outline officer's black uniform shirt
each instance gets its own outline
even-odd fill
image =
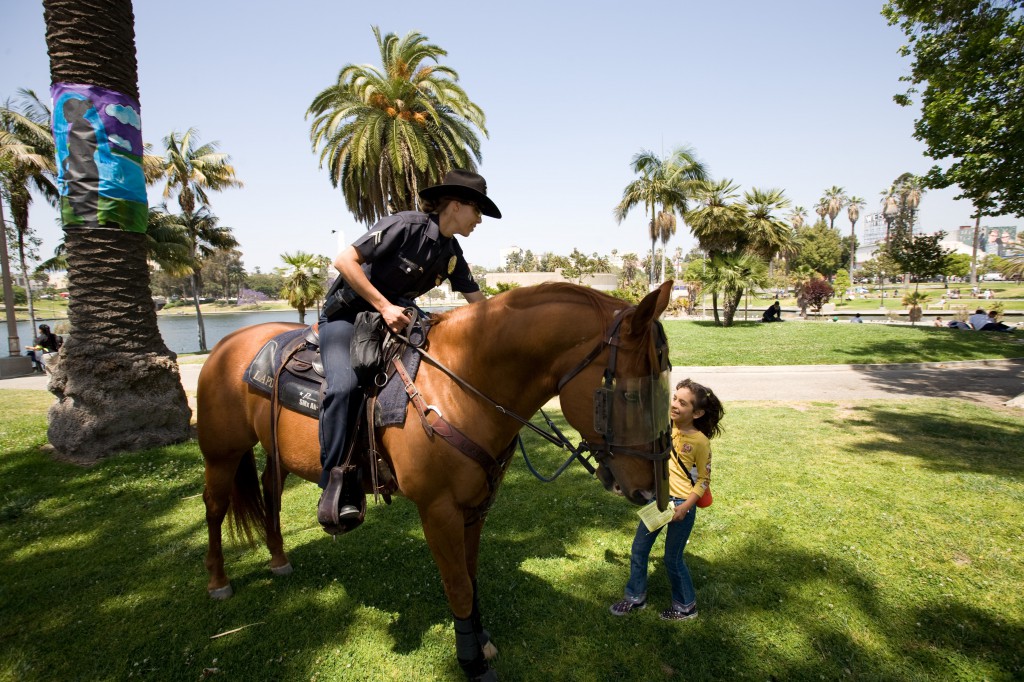
[[[401,299],[410,301],[449,280],[453,291],[468,293],[479,291],[479,287],[473,278],[458,241],[441,235],[436,216],[414,211],[406,211],[384,218],[352,244],[364,261],[361,266],[369,281],[390,301],[395,303]]]

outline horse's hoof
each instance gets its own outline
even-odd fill
[[[498,655],[498,651],[495,645],[489,640],[482,648],[485,660],[491,660]]]
[[[223,587],[212,589],[208,589],[209,598],[216,600],[225,600],[233,596],[233,589],[230,583]]]
[[[290,562],[278,567],[271,566],[270,571],[275,575],[281,576],[285,575],[289,575],[293,572],[293,568]]]

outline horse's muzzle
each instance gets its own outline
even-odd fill
[[[624,497],[634,504],[643,505],[654,499],[654,492],[649,490],[635,490],[628,493],[618,484],[610,470],[602,464],[597,468],[596,475],[606,490],[613,493]]]

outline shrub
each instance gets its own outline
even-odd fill
[[[830,301],[834,294],[834,289],[825,279],[815,278],[802,285],[801,294],[814,311],[820,311],[822,306]]]

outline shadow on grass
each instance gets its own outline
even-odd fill
[[[293,679],[377,676],[384,670],[408,671],[424,665],[423,677],[462,679],[454,657],[450,613],[413,504],[399,498],[392,506],[371,507],[365,525],[333,543],[315,524],[316,486],[289,481],[282,523],[294,575],[271,578],[265,550],[226,545],[228,569],[238,594],[231,600],[216,603],[205,597],[205,521],[201,498],[202,462],[194,443],[120,457],[86,470],[52,461],[31,449],[5,453],[0,463],[4,507],[0,519],[0,605],[0,671],[16,679],[197,679],[205,668],[217,668],[230,679]],[[698,590],[701,618],[681,625],[657,620],[658,603],[668,606],[667,576],[659,559],[650,578],[652,608],[628,618],[614,618],[606,611],[627,579],[629,546],[635,525],[634,507],[608,494],[578,467],[549,486],[535,481],[517,460],[511,469],[484,532],[479,583],[484,620],[502,652],[496,664],[503,680],[729,678],[740,672],[762,678],[794,679],[859,675],[883,679],[925,678],[949,669],[949,655],[986,660],[1000,671],[1020,671],[1020,649],[1000,643],[1021,641],[1020,625],[989,622],[985,613],[954,597],[940,603],[905,607],[879,604],[872,578],[854,562],[793,545],[768,520],[708,559],[700,542],[700,523],[687,558]],[[1008,436],[1003,425],[978,423],[964,437],[981,439],[968,461],[1000,473],[997,452],[985,453],[993,438]],[[869,416],[879,427],[918,435],[942,424],[873,407]],[[546,472],[558,461],[561,452],[531,436],[527,446]],[[847,595],[851,613],[836,614],[826,603],[831,593]],[[934,456],[927,444],[905,446],[908,456]],[[249,625],[232,635],[212,640],[212,635]],[[934,460],[940,466],[956,466],[952,458]],[[918,621],[930,625],[918,636]]]
[[[919,460],[934,470],[1000,476],[1018,479],[1024,478],[1024,459],[1020,455],[1021,437],[1020,422],[1011,415],[1001,420],[1000,413],[989,410],[979,410],[972,405],[957,401],[935,401],[938,410],[928,413],[901,410],[899,404],[877,403],[853,407],[842,417],[827,420],[835,428],[868,427],[872,430],[870,437],[857,441],[856,451],[866,454],[882,449]]]
[[[914,327],[901,327],[902,333],[913,335],[905,342],[912,344],[918,362],[929,362],[948,361],[952,359],[985,357],[998,358],[1017,358],[1024,357],[1024,344],[1020,344],[1020,335],[989,332],[982,333],[921,325]],[[837,350],[853,363],[864,357],[884,357],[892,352],[890,340],[876,342],[864,339],[861,343]]]

